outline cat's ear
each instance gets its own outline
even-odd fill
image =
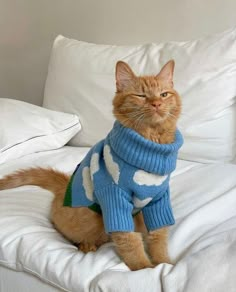
[[[174,68],[175,64],[174,60],[171,60],[169,61],[163,66],[161,70],[157,76],[157,77],[165,80],[173,86],[173,80]]]
[[[132,70],[127,63],[126,63],[122,61],[118,61],[116,65],[116,82],[117,92],[123,91],[124,90],[129,87],[135,83],[136,77]]]

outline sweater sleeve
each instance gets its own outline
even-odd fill
[[[106,233],[115,232],[129,232],[134,231],[134,226],[132,214],[133,206],[131,199],[129,194],[114,184],[113,184],[96,191],[95,195],[99,203],[102,210],[103,219]]]
[[[145,223],[146,227],[147,227],[148,231],[150,231],[161,228],[162,227],[172,225],[176,222],[175,221],[173,214],[170,199],[169,187],[160,199],[153,200],[146,206],[142,210]]]

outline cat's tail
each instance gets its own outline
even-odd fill
[[[69,182],[70,176],[66,174],[59,171],[54,170],[50,168],[42,168],[36,167],[38,168],[33,168],[25,169],[17,171],[0,179],[0,190],[10,189],[26,185],[34,185],[50,191],[55,194],[62,191],[65,191]]]

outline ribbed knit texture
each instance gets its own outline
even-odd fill
[[[135,131],[122,125],[117,120],[108,136],[108,140],[114,152],[125,161],[131,165],[144,170],[151,173],[155,173],[160,175],[164,175],[170,173],[175,169],[178,150],[183,145],[183,139],[181,133],[176,129],[175,139],[174,143],[168,144],[162,144],[156,143],[146,139]]]
[[[152,202],[143,209],[143,213],[145,224],[148,230],[154,230],[165,226],[172,225],[176,222],[173,215],[171,206],[170,202],[169,189],[167,191],[159,201],[153,202]]]
[[[176,130],[175,141],[171,144],[158,144],[146,139],[131,129],[125,127],[116,121],[113,128],[106,138],[92,147],[84,159],[75,171],[68,186],[64,202],[64,205],[75,207],[85,206],[99,213],[101,208],[105,229],[107,233],[119,231],[127,232],[134,231],[134,226],[132,214],[142,210],[145,223],[148,230],[153,230],[168,225],[174,224],[174,219],[171,207],[169,193],[169,183],[170,173],[175,169],[178,149],[182,146],[183,140],[180,132]]]
[[[124,191],[114,185],[109,186],[104,188],[96,192],[96,196],[100,197],[100,203],[102,211],[104,215],[103,217],[104,221],[105,229],[107,233],[114,231],[125,231],[123,232],[134,230],[134,226],[132,214],[133,206],[127,199],[127,197]]]

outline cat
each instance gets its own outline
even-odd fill
[[[94,251],[103,244],[111,240],[114,242],[117,252],[126,264],[132,270],[136,270],[153,267],[160,263],[169,263],[170,261],[168,254],[168,226],[147,232],[142,212],[133,217],[135,225],[135,230],[128,232],[119,231],[110,233],[105,232],[104,221],[102,215],[87,207],[72,207],[64,206],[65,195],[71,176],[61,172],[48,168],[29,168],[31,169],[20,170],[12,174],[6,176],[0,180],[0,190],[17,187],[25,185],[35,185],[50,191],[55,194],[51,209],[51,219],[58,231],[62,233],[65,237],[78,246],[81,251],[85,252]],[[173,86],[174,61],[172,60],[165,64],[157,75],[143,76],[136,76],[128,64],[122,61],[118,61],[116,65],[116,87],[117,91],[113,100],[113,113],[117,121],[124,127],[133,131],[145,139],[156,144],[169,144],[174,143],[176,135],[177,126],[176,125],[181,112],[181,98]]]

